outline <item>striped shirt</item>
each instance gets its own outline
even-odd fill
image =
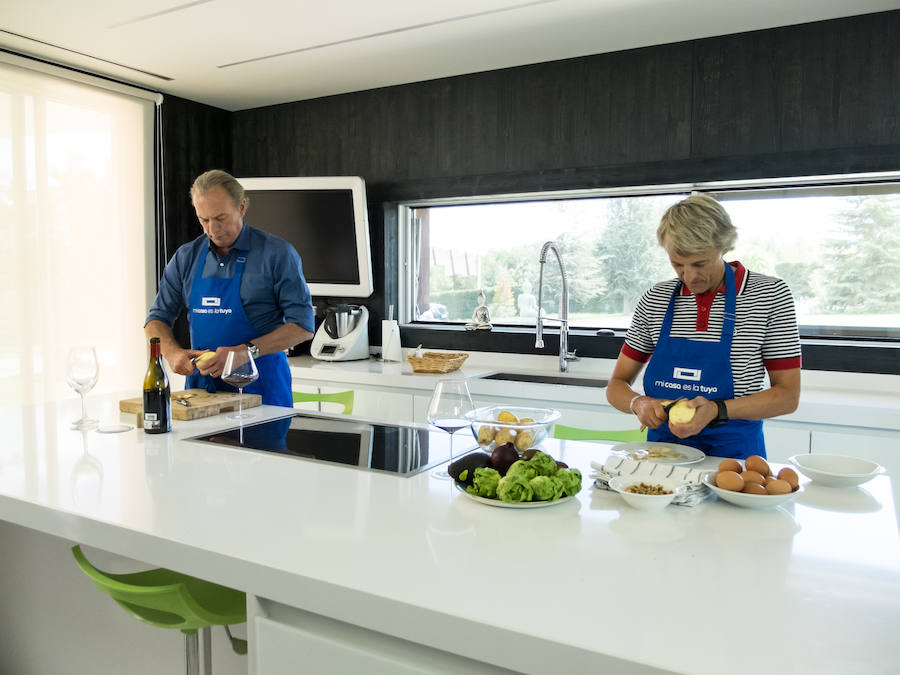
[[[731,362],[734,381],[735,398],[763,390],[766,371],[801,368],[801,351],[794,302],[789,289],[783,280],[749,271],[739,262],[733,262],[737,292],[735,330],[731,350]],[[695,296],[684,285],[675,301],[671,336],[709,342],[718,342],[721,337],[725,302],[724,285],[715,293]],[[644,294],[637,305],[621,353],[634,360],[644,363],[648,362],[656,346],[667,307],[678,280],[673,278],[655,285]]]

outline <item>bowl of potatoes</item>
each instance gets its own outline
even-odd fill
[[[481,448],[490,448],[512,442],[520,454],[533,447],[537,447],[550,432],[554,423],[560,418],[560,412],[554,409],[508,406],[488,406],[476,409],[467,415],[473,435]]]

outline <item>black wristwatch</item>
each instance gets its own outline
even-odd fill
[[[723,400],[713,400],[718,409],[717,416],[710,421],[707,425],[707,427],[717,427],[726,424],[729,419],[726,405]]]
[[[251,342],[245,343],[249,350],[251,357],[255,359],[259,357],[259,349],[256,345]]]

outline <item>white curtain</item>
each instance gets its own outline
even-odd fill
[[[0,405],[5,406],[78,397],[65,383],[66,354],[72,344],[95,345],[100,366],[98,383],[90,394],[116,392],[138,395],[148,356],[142,326],[155,287],[153,269],[153,100],[0,61],[0,309]]]

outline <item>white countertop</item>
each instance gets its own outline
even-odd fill
[[[137,429],[120,434],[69,432],[67,423],[78,415],[76,400],[63,404],[0,410],[5,439],[0,449],[0,519],[157,565],[167,566],[350,623],[524,672],[673,672],[709,675],[775,673],[894,673],[900,671],[900,543],[896,495],[889,476],[878,477],[859,489],[838,490],[809,485],[793,505],[759,513],[713,500],[694,508],[672,507],[657,515],[633,511],[615,494],[591,488],[589,460],[604,457],[608,445],[545,441],[547,451],[584,471],[586,487],[575,501],[541,509],[515,510],[479,505],[428,472],[409,478],[189,441],[185,438],[232,425],[221,417],[176,423],[172,434],[150,436]],[[110,421],[118,396],[94,400],[93,412]],[[283,415],[284,409],[265,406],[253,410],[262,419]]]
[[[358,361],[334,362],[321,361],[308,356],[289,358],[293,378],[353,384],[432,391],[437,380],[444,377],[468,379],[472,394],[542,399],[552,402],[603,406],[609,408],[605,388],[528,383],[524,382],[480,379],[484,376],[499,372],[526,373],[567,377],[609,379],[616,361],[609,359],[583,359],[570,363],[568,374],[559,374],[558,357],[472,352],[459,371],[440,375],[413,372],[408,362],[384,362],[374,358]],[[900,376],[828,372],[803,370],[800,404],[795,412],[774,419],[781,421],[863,427],[900,431]]]

